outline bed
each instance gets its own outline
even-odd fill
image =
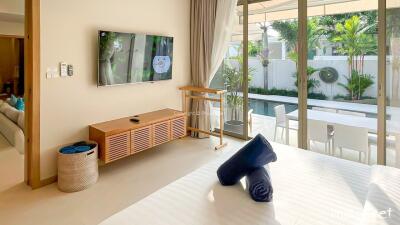
[[[399,224],[400,182],[400,170],[383,167],[366,165],[306,151],[283,145],[272,143],[278,156],[278,161],[269,165],[274,189],[274,200],[269,203],[257,203],[252,200],[246,191],[244,182],[235,186],[224,187],[219,184],[216,174],[217,168],[232,154],[227,154],[170,184],[102,222],[101,225],[123,225],[127,224],[144,225],[234,225],[256,225],[260,224],[277,225],[325,225],[390,224]],[[383,210],[391,208],[390,218],[381,215]]]

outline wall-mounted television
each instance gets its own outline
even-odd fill
[[[173,37],[140,34],[105,31],[99,31],[98,35],[99,40],[98,69],[98,86],[104,86],[126,84],[130,83],[149,82],[172,79],[173,49]]]

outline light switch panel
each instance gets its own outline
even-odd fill
[[[58,70],[57,68],[53,68],[52,71],[52,78],[56,78],[59,77]]]
[[[53,77],[52,70],[51,68],[47,68],[46,74],[46,78],[49,79]]]
[[[61,77],[65,77],[68,76],[68,64],[64,62],[61,62],[60,65],[60,75]]]
[[[74,72],[73,71],[73,65],[71,64],[69,65],[68,66],[68,76],[73,76]]]
[[[46,73],[46,77],[47,79],[54,78],[58,77],[59,76],[57,72],[58,72],[57,68],[53,68],[49,67],[51,68],[47,68]]]

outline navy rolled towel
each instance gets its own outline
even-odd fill
[[[221,184],[225,186],[230,185],[234,185],[249,172],[257,168],[262,167],[268,163],[276,161],[277,157],[272,147],[265,137],[259,134],[217,169],[217,175]]]
[[[249,192],[250,195],[253,200],[259,202],[268,202],[272,201],[273,195],[273,190],[269,173],[268,172],[264,167],[260,167],[248,173],[246,177],[246,181]]]

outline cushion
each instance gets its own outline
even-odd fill
[[[24,129],[24,124],[25,118],[24,111],[20,111],[19,114],[17,124],[23,131]]]
[[[11,106],[15,106],[17,102],[18,99],[15,95],[11,95],[11,97],[9,101],[9,103]]]
[[[20,111],[19,111],[13,107],[9,106],[8,106],[4,113],[6,117],[7,117],[12,121],[17,124],[19,115],[20,113]]]
[[[24,100],[23,98],[18,98],[16,104],[15,103],[15,108],[20,111],[24,111],[25,107]]]

